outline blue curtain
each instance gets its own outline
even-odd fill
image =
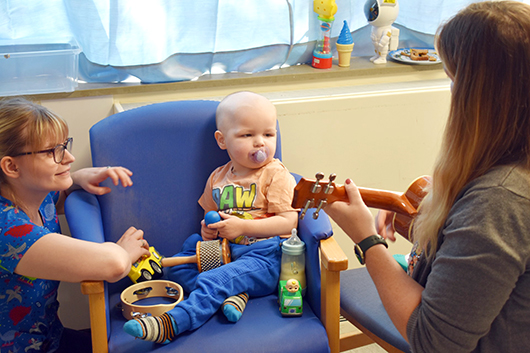
[[[75,40],[83,51],[80,57],[80,79],[89,82],[119,82],[134,76],[144,83],[192,80],[209,73],[234,72],[251,73],[311,62],[312,49],[319,34],[319,25],[310,0],[115,0],[0,0],[0,44],[33,43],[59,43],[71,39]],[[400,47],[425,46],[432,47],[434,35],[439,25],[473,0],[400,0],[400,14],[394,25],[400,28]],[[369,38],[370,29],[363,11],[365,0],[335,0],[338,8],[332,30],[333,38],[339,35],[343,21],[347,21],[355,42],[353,56],[369,56],[374,51]]]

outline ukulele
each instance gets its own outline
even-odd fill
[[[430,185],[432,179],[428,176],[421,176],[413,181],[405,192],[401,193],[390,191],[358,187],[359,191],[363,200],[368,207],[382,209],[394,212],[393,224],[395,231],[411,241],[411,227],[421,202],[427,193],[425,189]],[[343,201],[348,202],[348,197],[345,189],[343,185],[338,185],[334,183],[336,177],[335,173],[330,175],[329,180],[324,181],[324,173],[316,173],[316,180],[310,180],[303,177],[295,187],[292,208],[301,209],[300,219],[303,219],[309,208],[316,208],[313,214],[314,219],[318,218],[320,210],[328,204],[337,201]]]

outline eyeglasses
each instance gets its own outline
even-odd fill
[[[53,153],[53,156],[55,163],[59,164],[61,163],[63,159],[65,154],[65,150],[71,151],[72,147],[73,138],[69,137],[64,144],[59,144],[54,147],[50,149],[33,152],[26,152],[17,154],[11,157],[13,157],[42,153]]]

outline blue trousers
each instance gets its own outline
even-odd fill
[[[197,264],[187,264],[168,268],[167,278],[180,284],[186,293],[189,293],[188,298],[179,303],[175,308],[168,312],[175,320],[179,334],[188,330],[193,330],[204,324],[220,307],[225,299],[246,291],[250,297],[255,297],[267,295],[277,291],[277,286],[279,279],[281,255],[280,240],[279,236],[266,240],[260,241],[250,245],[230,244],[232,261],[218,268],[200,273],[198,271]],[[184,243],[181,251],[174,256],[190,256],[195,255],[197,242],[203,240],[199,234],[193,234]]]

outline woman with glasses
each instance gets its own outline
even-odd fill
[[[98,186],[104,180],[110,177],[116,187],[120,182],[123,187],[132,186],[131,172],[123,167],[87,168],[70,173],[70,168],[75,159],[71,152],[72,138],[68,136],[68,128],[66,122],[45,108],[23,99],[14,98],[0,102],[0,325],[1,351],[26,351],[33,349],[46,352],[83,351],[80,347],[65,346],[66,336],[61,340],[63,327],[57,315],[58,306],[57,293],[59,281],[78,282],[85,280],[103,280],[114,282],[126,276],[134,262],[143,255],[149,254],[147,241],[143,240],[143,232],[133,227],[129,228],[117,243],[96,243],[78,240],[61,234],[56,211],[61,211],[67,190],[75,186],[100,195],[110,192],[111,188]],[[89,341],[85,349],[90,349]]]

